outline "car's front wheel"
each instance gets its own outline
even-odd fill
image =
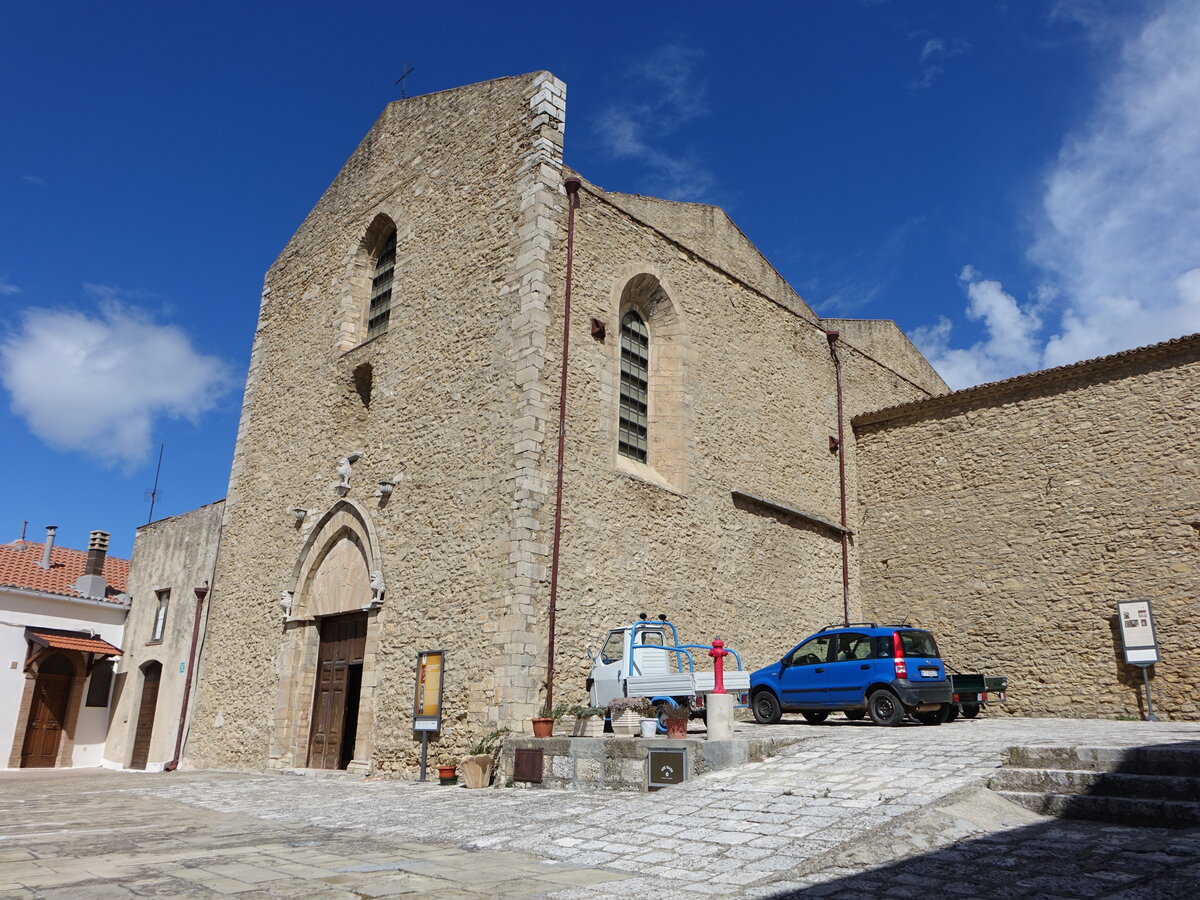
[[[868,712],[873,722],[878,725],[889,726],[898,726],[902,720],[904,715],[904,709],[898,698],[890,691],[886,689],[880,689],[872,693],[868,701]]]
[[[803,718],[810,724],[819,724],[825,721],[829,715],[829,711],[802,711]]]
[[[770,690],[762,690],[754,696],[752,707],[756,721],[761,724],[775,724],[780,720],[782,712],[779,701]]]

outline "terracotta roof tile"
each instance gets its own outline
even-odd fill
[[[121,649],[99,638],[59,634],[52,632],[43,632],[32,629],[26,629],[26,637],[32,639],[37,643],[50,648],[73,650],[110,656],[124,654]]]
[[[76,581],[84,574],[88,552],[57,546],[51,548],[50,569],[42,569],[39,564],[43,554],[43,544],[29,541],[17,541],[0,545],[0,587],[6,586],[78,598],[85,596],[73,589]],[[118,595],[126,591],[130,564],[128,560],[107,555],[102,573],[108,585],[105,600],[119,604]]]

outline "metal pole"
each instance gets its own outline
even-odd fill
[[[418,782],[426,782],[427,754],[428,732],[422,731],[422,736],[420,770]]]
[[[1146,721],[1159,721],[1154,714],[1152,702],[1151,689],[1148,673],[1149,666],[1142,666],[1143,677],[1146,697],[1147,709]]]

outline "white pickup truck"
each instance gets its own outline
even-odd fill
[[[591,706],[604,707],[618,697],[645,697],[660,710],[660,725],[664,727],[662,711],[666,706],[690,705],[694,715],[704,715],[704,695],[712,692],[714,685],[713,670],[696,672],[695,657],[706,660],[710,644],[680,644],[677,627],[663,617],[651,621],[644,615],[631,625],[608,630],[597,654],[587,653],[593,664],[587,684]],[[730,652],[724,661],[724,686],[727,693],[735,695],[735,704],[744,706],[748,704],[749,672],[743,669],[740,657],[735,651],[725,648]]]

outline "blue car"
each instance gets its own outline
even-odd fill
[[[800,712],[810,724],[822,723],[832,711],[842,711],[849,719],[862,719],[868,714],[876,724],[896,726],[909,714],[924,724],[937,725],[950,720],[952,692],[934,637],[929,631],[903,626],[879,626],[871,622],[826,627],[794,647],[779,661],[753,672],[750,679],[750,704],[758,723],[770,724],[778,722],[783,712]]]

